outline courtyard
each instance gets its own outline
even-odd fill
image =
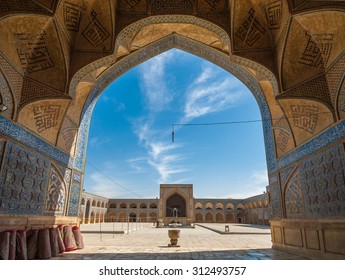
[[[151,223],[105,223],[101,224],[95,224],[81,225],[81,230],[83,237],[85,248],[83,249],[65,253],[58,257],[51,259],[58,260],[301,260],[301,257],[277,250],[272,249],[270,230],[268,226],[260,225],[238,224],[208,223],[198,224],[193,228],[181,228],[180,237],[178,243],[179,247],[168,247],[169,242],[168,232],[168,228],[157,228]],[[225,225],[229,225],[229,233],[224,233]]]

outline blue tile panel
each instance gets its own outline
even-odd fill
[[[16,124],[0,115],[0,133],[19,142],[20,143],[41,153],[46,156],[59,162],[69,167],[73,166],[73,157],[72,157],[51,145],[40,138],[31,133],[17,125]]]

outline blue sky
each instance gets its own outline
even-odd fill
[[[116,80],[103,92],[94,109],[90,128],[84,189],[89,192],[110,198],[154,198],[159,196],[159,183],[194,184],[194,196],[200,198],[243,198],[262,193],[268,183],[263,135],[261,122],[220,125],[189,125],[252,120],[261,120],[260,112],[254,97],[241,82],[224,70],[207,61],[174,48],[134,68]],[[174,143],[172,139],[172,124],[190,124],[188,125],[174,125]]]

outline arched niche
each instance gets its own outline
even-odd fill
[[[182,195],[178,193],[174,193],[169,196],[166,201],[166,217],[187,217],[187,204],[186,200]]]

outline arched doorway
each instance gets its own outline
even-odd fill
[[[187,216],[186,209],[186,202],[185,198],[181,195],[177,193],[175,193],[173,194],[167,198],[166,203],[166,217],[185,217]]]
[[[240,224],[246,222],[244,220],[244,216],[243,212],[241,212],[237,214],[237,223],[239,223]]]
[[[140,212],[139,218],[140,220],[138,221],[142,222],[146,222],[147,220],[147,214],[143,212],[141,214]]]
[[[203,223],[203,217],[201,213],[196,213],[195,216],[195,222],[201,223],[202,221]]]
[[[127,221],[127,218],[125,213],[123,212],[122,211],[119,215],[119,220],[120,222],[124,222]]]
[[[95,223],[95,213],[92,211],[90,215],[90,222],[91,224]]]
[[[111,212],[107,214],[107,222],[115,222],[116,220],[116,214],[113,212]]]
[[[235,222],[235,217],[234,213],[230,212],[232,213],[227,213],[226,216],[226,222]]]
[[[224,215],[221,213],[217,213],[216,216],[216,222],[222,223],[223,221],[224,223]]]
[[[214,221],[213,218],[213,214],[209,212],[209,214],[208,212],[205,216],[205,222],[210,223],[212,223]]]
[[[150,213],[149,218],[150,216],[150,221],[152,222],[156,222],[157,220],[157,214],[155,213]]]
[[[129,217],[129,221],[132,222],[136,222],[137,221],[137,217],[136,213],[132,212],[133,213],[130,213]]]

